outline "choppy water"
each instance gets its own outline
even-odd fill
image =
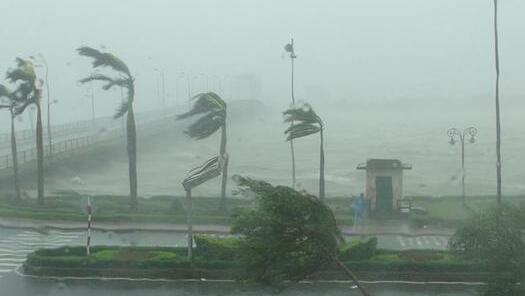
[[[460,145],[450,146],[446,132],[449,127],[467,127],[474,124],[478,129],[477,143],[466,145],[466,171],[467,193],[473,195],[484,194],[494,194],[496,186],[495,179],[495,131],[491,113],[483,114],[474,113],[465,115],[459,113],[443,114],[429,110],[422,114],[398,111],[394,113],[385,112],[361,114],[355,111],[332,111],[324,119],[326,123],[326,176],[328,196],[349,196],[364,191],[364,172],[356,170],[356,166],[370,158],[396,158],[413,165],[413,170],[405,171],[404,192],[408,195],[453,195],[461,193]],[[230,175],[239,174],[262,179],[278,184],[291,184],[290,146],[284,140],[282,118],[262,116],[250,121],[230,121],[228,144],[230,159]],[[219,135],[200,141],[189,140],[179,129],[153,140],[139,142],[139,193],[145,196],[160,194],[183,194],[181,182],[189,169],[198,165],[218,153]],[[118,154],[91,163],[61,167],[47,179],[50,189],[69,189],[92,192],[127,193],[127,161],[124,141]],[[505,194],[525,194],[525,127],[519,115],[505,121],[502,138],[503,168],[503,189]],[[319,145],[318,135],[296,140],[296,153],[298,185],[314,193],[318,191]],[[220,180],[213,180],[195,190],[194,195],[218,195]]]

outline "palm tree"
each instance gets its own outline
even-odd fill
[[[37,79],[32,62],[17,57],[17,68],[8,71],[7,78],[11,83],[18,83],[18,87],[11,95],[18,103],[14,110],[14,114],[18,115],[24,112],[27,107],[34,104],[36,107],[37,112],[36,133],[37,167],[37,197],[38,205],[43,205],[45,201],[44,200],[44,156],[43,137],[41,109],[42,88],[43,82],[41,79]]]
[[[15,126],[15,116],[16,118],[15,108],[17,104],[16,98],[11,91],[7,89],[4,85],[0,84],[0,98],[6,98],[6,104],[0,104],[0,109],[8,109],[10,113],[11,117],[11,147],[12,157],[13,171],[14,181],[15,195],[17,200],[21,200],[21,195],[19,181],[18,168],[17,147],[16,143]]]
[[[131,210],[135,212],[138,208],[137,188],[136,143],[136,128],[133,109],[134,96],[135,94],[134,79],[125,63],[111,53],[104,52],[88,47],[80,47],[77,50],[80,55],[89,57],[93,59],[93,68],[104,67],[108,67],[116,71],[117,77],[112,77],[98,73],[94,73],[79,82],[84,83],[95,81],[100,81],[105,83],[101,89],[108,90],[116,86],[127,91],[127,99],[121,103],[114,116],[115,120],[127,113],[127,120],[126,124],[127,130],[127,149],[129,164],[130,203]]]
[[[500,113],[499,90],[499,79],[500,75],[499,60],[499,55],[498,32],[497,18],[498,12],[498,1],[494,0],[494,31],[495,53],[496,84],[495,98],[496,120],[496,134],[497,138],[496,143],[497,165],[497,200],[498,204],[501,204],[502,194],[501,160],[501,128]]]
[[[210,136],[221,128],[220,155],[223,162],[220,204],[221,209],[225,209],[226,203],[226,192],[228,168],[228,156],[226,150],[227,139],[226,128],[226,112],[227,106],[225,101],[220,96],[213,92],[207,92],[198,94],[192,98],[195,102],[191,110],[176,117],[179,119],[184,119],[198,115],[203,115],[188,127],[185,132],[189,137],[198,140],[206,138]]]
[[[300,107],[293,107],[285,111],[284,110],[285,122],[289,123],[296,122],[284,131],[287,136],[287,141],[307,136],[312,134],[319,133],[320,135],[320,166],[319,189],[319,199],[325,199],[325,186],[324,167],[325,163],[324,156],[324,137],[323,132],[324,126],[321,119],[307,103]]]

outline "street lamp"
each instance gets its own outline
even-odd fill
[[[30,56],[30,60],[31,59],[35,61],[39,61],[43,64],[36,64],[35,67],[45,67],[45,84],[47,95],[47,130],[48,136],[49,154],[49,158],[51,161],[53,155],[52,146],[51,120],[50,110],[50,106],[52,103],[50,97],[50,91],[48,77],[48,65],[46,60],[43,54],[39,53],[35,56]]]
[[[158,72],[160,74],[162,82],[162,102],[163,108],[165,105],[165,75],[163,71],[158,69],[159,68],[155,68],[154,71]]]
[[[449,144],[452,145],[459,141],[461,144],[461,155],[462,177],[462,201],[464,206],[466,205],[465,198],[465,141],[467,137],[469,137],[468,142],[472,144],[475,143],[475,137],[477,134],[477,129],[473,127],[468,127],[462,132],[456,128],[450,128],[447,132],[447,134],[450,138]]]

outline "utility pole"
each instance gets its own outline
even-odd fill
[[[294,88],[294,60],[298,57],[295,55],[294,48],[294,40],[295,39],[291,38],[291,42],[285,46],[285,50],[290,53],[291,65],[291,95],[292,105],[295,105]],[[292,188],[294,188],[295,190],[296,180],[295,155],[293,138],[290,142],[289,140],[290,144],[292,163]],[[295,124],[292,121],[291,125]]]
[[[498,1],[494,0],[494,32],[495,54],[496,85],[495,96],[496,123],[496,152],[497,160],[496,164],[497,184],[497,200],[498,206],[502,201],[502,183],[501,170],[502,166],[501,155],[501,126],[500,113],[499,90],[499,79],[500,75],[499,58],[498,30],[497,18],[498,14]]]

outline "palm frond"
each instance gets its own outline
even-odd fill
[[[320,126],[308,123],[298,123],[300,124],[295,124],[289,127],[285,132],[286,135],[287,133],[287,141],[307,136],[319,132],[321,128]]]
[[[178,115],[177,118],[179,120],[188,118],[198,114],[210,112],[214,112],[222,110],[226,110],[226,104],[217,94],[209,92],[210,93],[202,93],[197,95],[192,98],[196,100],[191,110],[183,114]]]
[[[102,89],[107,90],[111,89],[114,86],[118,86],[126,88],[128,88],[130,87],[130,83],[129,79],[117,78],[118,79],[114,79],[106,84],[102,86]]]
[[[285,118],[284,122],[295,122],[312,123],[310,124],[316,123],[321,125],[322,123],[320,118],[308,104],[305,104],[300,107],[294,107],[287,110],[283,112]]]
[[[6,76],[7,80],[13,83],[15,83],[19,81],[27,82],[28,83],[32,83],[36,80],[36,76],[32,65],[29,61],[24,64],[14,69],[8,71]]]
[[[207,138],[221,128],[221,126],[224,124],[226,112],[219,111],[215,112],[210,112],[200,118],[188,127],[185,133],[190,137],[197,140]]]
[[[11,91],[5,86],[1,84],[0,85],[0,99],[1,97],[5,97],[9,98],[11,95]]]
[[[36,98],[34,97],[30,97],[29,99],[21,103],[22,104],[15,105],[14,112],[15,115],[19,115],[22,114],[29,105],[36,103]]]
[[[127,101],[123,102],[122,102],[118,109],[117,108],[116,112],[113,117],[115,119],[117,119],[121,117],[125,114],[126,114],[129,108],[129,102]]]
[[[125,73],[127,76],[131,76],[130,72],[126,64],[121,60],[111,53],[103,52],[93,48],[85,46],[86,47],[81,47],[77,49],[79,55],[85,56],[93,58],[93,68],[102,67],[109,67],[119,72]]]
[[[80,80],[78,81],[83,84],[86,83],[93,81],[104,81],[109,82],[113,81],[113,78],[110,77],[102,74],[94,73],[96,74],[91,74],[91,75]]]

